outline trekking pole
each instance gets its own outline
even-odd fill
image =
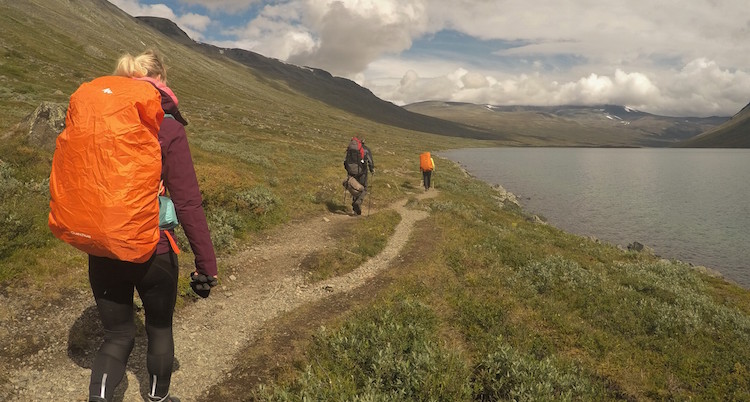
[[[342,208],[346,209],[346,205],[348,189],[347,187],[344,187],[344,190],[342,204]]]
[[[368,212],[367,216],[371,215],[370,214],[372,199],[372,184],[374,180],[374,172],[368,184]]]

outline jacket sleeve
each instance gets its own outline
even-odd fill
[[[195,257],[195,265],[198,272],[211,276],[217,275],[218,269],[214,250],[204,210],[202,206],[202,199],[184,127],[178,122],[172,119],[166,119],[162,125],[162,130],[166,130],[169,134],[164,136],[166,143],[162,143],[162,177],[174,204],[180,224],[183,228]]]

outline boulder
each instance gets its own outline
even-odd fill
[[[628,244],[627,249],[628,251],[641,252],[645,252],[651,254],[653,254],[653,250],[639,242],[635,241],[632,243]]]
[[[30,146],[36,146],[49,151],[54,151],[57,136],[62,132],[65,126],[65,118],[67,109],[67,105],[53,102],[42,102],[37,108],[20,123],[16,127],[15,132],[25,136]]]

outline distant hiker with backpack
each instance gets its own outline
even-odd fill
[[[364,145],[364,141],[356,137],[352,137],[346,151],[344,163],[345,170],[347,171],[347,178],[343,183],[344,187],[351,193],[353,198],[352,209],[357,215],[361,215],[361,206],[367,192],[368,171],[374,174],[374,163],[372,157],[371,151]]]
[[[89,280],[105,332],[104,341],[93,361],[89,390],[89,402],[111,401],[116,388],[124,376],[129,355],[133,349],[137,328],[134,320],[133,297],[136,289],[145,309],[145,328],[148,339],[147,368],[149,375],[148,401],[180,402],[169,394],[174,361],[173,316],[176,301],[179,270],[173,226],[160,224],[159,203],[172,204],[195,256],[196,271],[191,274],[191,286],[201,297],[207,297],[212,286],[217,285],[217,264],[184,127],[187,123],[180,113],[177,98],[166,84],[166,70],[161,57],[151,50],[135,57],[127,54],[120,58],[113,76],[101,77],[82,85],[71,97],[66,120],[66,129],[58,136],[50,181],[51,195],[49,225],[56,236],[89,254]],[[170,199],[157,199],[157,193],[164,193],[167,189]],[[123,217],[125,222],[119,226],[109,225]],[[102,234],[99,227],[107,228]]]
[[[423,179],[423,184],[426,192],[431,186],[431,179],[432,173],[435,169],[434,161],[429,152],[425,152],[420,155],[420,169],[422,173]]]

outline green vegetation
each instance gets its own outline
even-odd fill
[[[370,258],[375,256],[384,249],[388,240],[393,233],[400,220],[400,215],[394,211],[390,210],[368,216],[368,219],[361,219],[343,228],[336,234],[337,240],[336,245],[323,251],[314,252],[308,255],[302,263],[302,269],[308,273],[308,281],[313,282],[328,278],[345,274],[353,270]]]
[[[430,221],[421,225],[402,262],[387,273],[393,282],[377,301],[353,310],[345,321],[328,323],[314,335],[303,355],[297,356],[296,370],[251,391],[254,400],[485,400],[750,400],[750,299],[749,294],[679,262],[661,260],[653,255],[623,251],[606,244],[601,244],[531,221],[517,208],[494,203],[486,196],[491,188],[463,176],[456,168],[443,163],[441,196],[424,204],[432,210]]]

